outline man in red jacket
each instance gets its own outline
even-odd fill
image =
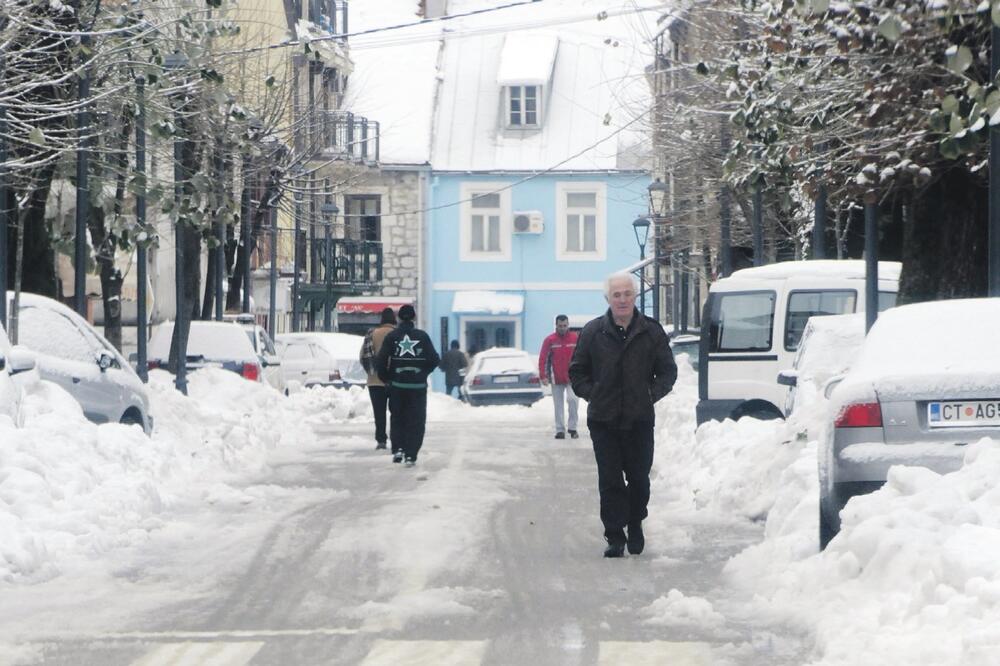
[[[556,320],[556,329],[554,333],[547,336],[543,342],[539,356],[539,375],[542,383],[547,386],[551,379],[555,415],[556,439],[564,439],[567,431],[572,439],[578,438],[577,428],[578,416],[578,399],[571,388],[568,369],[577,343],[577,333],[569,331],[569,324],[567,315],[557,315]],[[564,403],[568,403],[569,419],[567,429],[564,420]]]

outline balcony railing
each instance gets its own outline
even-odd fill
[[[375,241],[365,241],[342,239],[331,239],[327,241],[321,237],[313,242],[310,251],[310,272],[309,283],[316,286],[330,285],[341,290],[345,287],[358,291],[379,288],[382,281],[383,264],[382,243]]]
[[[321,112],[317,129],[318,149],[324,156],[367,164],[375,164],[379,162],[380,156],[379,136],[380,132],[379,123],[349,112],[339,111]]]
[[[338,35],[341,41],[347,41],[348,27],[348,0],[302,0],[307,3],[308,12],[307,17],[309,21],[334,35]]]

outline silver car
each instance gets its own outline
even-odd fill
[[[75,312],[55,300],[35,294],[21,293],[19,302],[18,343],[34,353],[39,376],[60,386],[76,399],[88,419],[96,423],[121,423],[140,425],[147,434],[151,433],[153,425],[148,394],[145,386],[122,355],[99,333]]]
[[[828,429],[821,443],[819,455],[820,507],[820,544],[824,548],[840,529],[840,512],[852,496],[870,492],[882,486],[892,465],[922,466],[943,474],[961,468],[967,446],[985,437],[1000,438],[1000,350],[996,343],[996,332],[1000,319],[1000,299],[967,299],[907,305],[883,312],[868,335],[859,358],[830,393]]]
[[[15,426],[20,426],[23,422],[21,407],[23,396],[23,391],[14,378],[18,374],[29,371],[35,367],[34,357],[30,353],[18,348],[12,348],[2,324],[0,324],[0,416],[5,416],[11,419]]]
[[[468,371],[460,391],[470,406],[523,404],[532,405],[544,396],[539,377],[536,358],[524,351],[513,348],[494,348],[476,354]]]

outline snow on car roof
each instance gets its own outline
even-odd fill
[[[188,339],[187,356],[202,356],[207,360],[227,360],[251,362],[257,362],[257,355],[243,325],[234,322],[192,321]],[[174,322],[170,321],[159,325],[156,329],[148,346],[148,358],[153,359],[168,359]]]
[[[824,380],[847,371],[859,354],[865,339],[865,312],[848,314],[813,317],[809,319],[802,337],[804,343],[796,360],[796,369],[802,374]]]
[[[716,283],[723,283],[728,280],[743,279],[779,279],[815,277],[819,278],[828,277],[855,279],[863,279],[866,273],[865,260],[810,260],[808,261],[789,261],[738,270]],[[883,261],[878,263],[879,280],[898,280],[901,269],[901,263]]]
[[[953,397],[985,391],[994,393],[1000,385],[1000,349],[996,344],[996,332],[1000,327],[1000,299],[983,298],[939,301],[899,306],[882,313],[869,333],[862,352],[845,382],[845,394],[852,385],[861,390],[876,390],[880,399],[907,399],[918,393],[948,394]]]
[[[309,340],[321,345],[326,351],[338,359],[358,359],[364,338],[363,336],[336,332],[301,332],[277,335],[277,340],[286,342],[290,340]]]

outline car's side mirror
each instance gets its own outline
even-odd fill
[[[36,360],[35,356],[31,351],[22,348],[14,347],[7,356],[6,363],[11,375],[15,375],[33,370],[36,366]]]
[[[777,376],[777,383],[784,386],[793,387],[797,386],[797,377],[798,379],[797,371],[793,370],[781,370]]]
[[[845,379],[846,375],[838,375],[829,379],[823,386],[823,394],[825,398],[829,399],[831,396],[835,388]]]
[[[113,355],[109,352],[105,350],[102,350],[96,354],[97,365],[103,373],[113,366],[115,360]]]
[[[281,363],[278,356],[261,356],[261,367],[279,367]]]

